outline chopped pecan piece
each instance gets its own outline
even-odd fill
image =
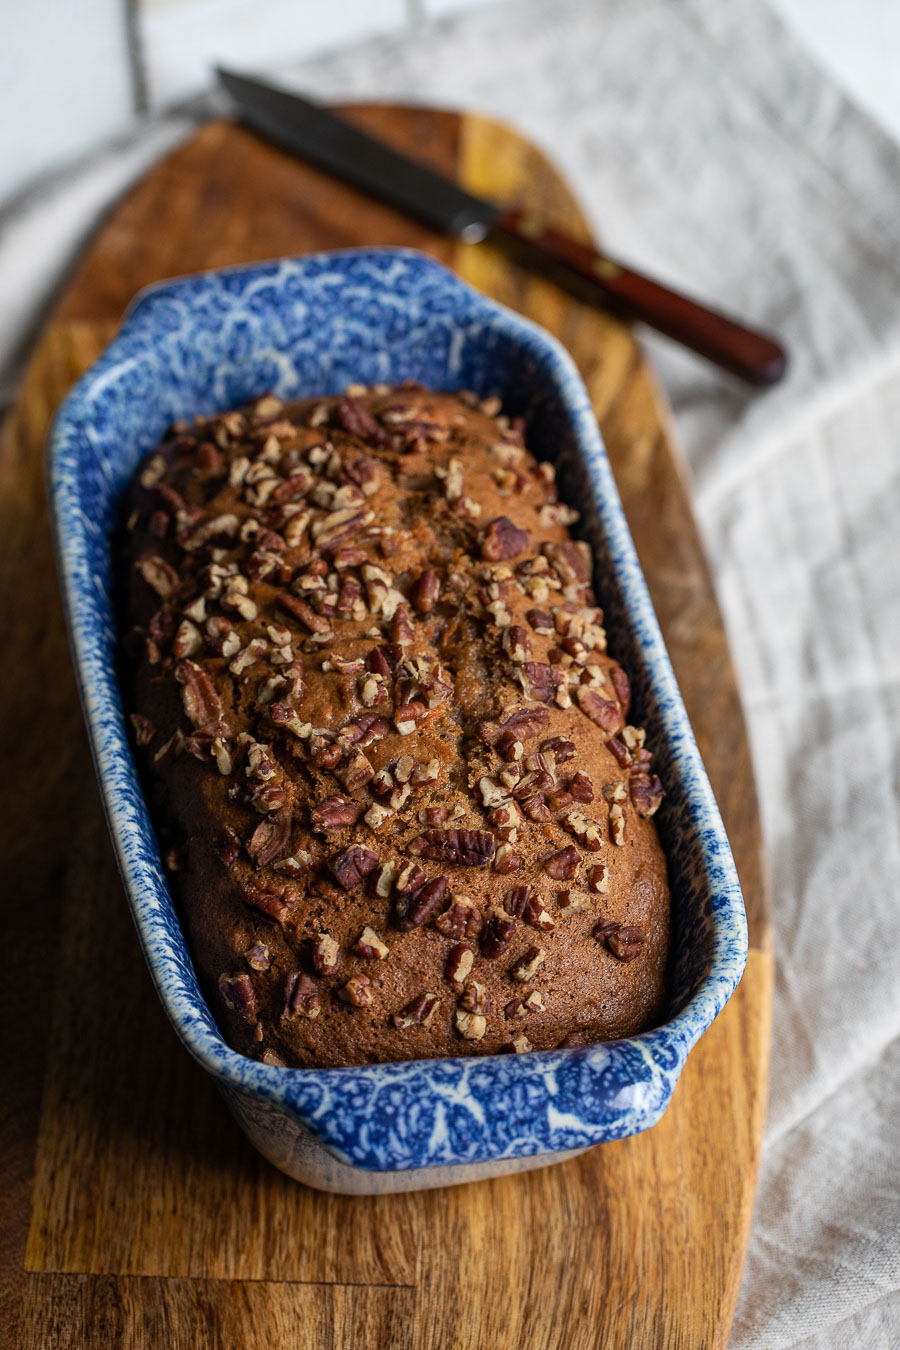
[[[312,634],[323,634],[329,632],[331,628],[330,622],[324,617],[316,613],[309,604],[286,592],[281,592],[277,597],[276,602],[278,606],[305,625]]]
[[[484,1037],[487,1026],[486,1018],[482,1015],[469,1012],[458,1007],[455,1013],[455,1021],[456,1029],[463,1038],[469,1040],[479,1040]]]
[[[179,583],[179,576],[175,569],[161,557],[157,555],[146,554],[136,562],[135,566],[143,579],[161,598],[166,599],[177,587]]]
[[[575,743],[563,737],[554,737],[541,743],[541,752],[553,754],[557,767],[572,758],[576,752]]]
[[[525,923],[542,931],[549,931],[556,927],[555,921],[544,907],[541,898],[533,892],[527,899],[521,910],[521,917]]]
[[[502,1048],[517,1054],[531,1052],[534,1048],[532,1044],[523,1031],[512,1039],[512,1041]]]
[[[378,856],[370,850],[360,846],[351,846],[329,860],[328,866],[339,885],[346,891],[351,891],[379,864]]]
[[[435,926],[444,937],[455,939],[477,936],[484,925],[480,910],[469,898],[463,895],[456,894],[451,897],[450,905],[435,921]]]
[[[544,869],[549,876],[557,880],[572,880],[576,874],[580,859],[578,851],[571,845],[553,854],[544,861]]]
[[[645,773],[637,773],[631,775],[630,784],[630,795],[636,811],[641,816],[647,818],[653,816],[660,806],[664,793],[660,779],[655,775],[649,775]]]
[[[342,955],[339,943],[333,936],[325,932],[319,932],[312,942],[311,949],[311,957],[314,968],[321,975],[329,976],[335,974],[341,965]]]
[[[278,811],[267,815],[256,827],[246,846],[248,854],[258,868],[264,867],[286,852],[290,842],[292,819],[291,807],[286,806]]]
[[[512,874],[520,869],[522,865],[522,856],[515,851],[510,843],[503,843],[497,849],[494,866],[496,871],[502,875]]]
[[[228,1008],[239,1013],[247,1022],[254,1024],[257,1019],[257,1009],[256,996],[250,976],[245,971],[234,975],[222,974],[219,979],[219,987],[223,1000]]]
[[[353,947],[353,952],[364,959],[373,960],[385,960],[389,953],[389,948],[371,927],[366,925]]]
[[[392,437],[390,432],[377,421],[368,407],[355,396],[346,396],[339,399],[334,408],[333,413],[341,427],[352,435],[356,436],[372,445],[385,446],[390,445]]]
[[[485,988],[481,983],[475,981],[466,985],[462,995],[459,1000],[458,1006],[466,1011],[485,1015],[490,1011],[491,1003],[490,998]]]
[[[374,777],[374,771],[368,758],[358,749],[354,749],[349,755],[346,761],[337,771],[337,777],[347,792],[357,790]]]
[[[546,958],[546,953],[544,949],[532,946],[528,948],[521,958],[510,968],[510,975],[515,981],[523,983],[530,981],[534,976],[537,970]]]
[[[503,629],[501,642],[504,650],[513,663],[520,664],[527,662],[531,651],[531,644],[525,629],[517,625],[512,625]]]
[[[617,932],[623,926],[616,921],[609,919],[603,919],[596,924],[593,930],[593,936],[596,941],[602,945],[606,945],[609,937]]]
[[[513,732],[519,740],[524,740],[536,734],[540,728],[549,721],[549,709],[541,706],[531,706],[518,709],[498,722],[485,721],[479,724],[478,733],[481,740],[492,746],[498,743],[504,733]]]
[[[281,923],[297,902],[298,896],[296,887],[290,882],[276,888],[264,886],[250,879],[243,882],[241,889],[246,902],[268,916]]]
[[[474,954],[471,949],[463,943],[457,943],[449,951],[445,970],[446,978],[460,990],[472,969],[474,962]]]
[[[336,796],[324,799],[311,810],[311,821],[314,829],[329,831],[348,827],[354,825],[359,817],[359,809],[356,804],[344,798]]]
[[[493,834],[485,831],[475,831],[464,829],[431,829],[414,839],[408,846],[408,851],[425,858],[467,866],[481,866],[491,861],[495,851],[495,840]]]
[[[631,690],[629,677],[621,667],[615,666],[610,670],[610,677],[618,699],[624,720],[628,718],[631,700]]]
[[[621,730],[623,726],[623,718],[618,705],[614,700],[605,699],[593,690],[579,684],[576,694],[577,701],[583,712],[604,731],[612,735]]]
[[[417,996],[392,1018],[394,1025],[399,1029],[406,1029],[415,1025],[429,1025],[439,1005],[439,999],[436,994],[424,993]]]
[[[516,921],[515,917],[499,906],[490,906],[487,911],[485,923],[481,936],[481,952],[488,959],[496,959],[509,948]]]
[[[586,1044],[583,1037],[579,1032],[575,1031],[567,1034],[559,1044],[558,1048],[575,1048]]]
[[[560,671],[554,667],[545,663],[527,661],[521,666],[522,681],[526,696],[547,703],[552,701],[562,678]]]
[[[623,807],[617,802],[613,802],[610,807],[609,814],[609,822],[610,838],[614,844],[621,847],[626,843],[626,819]]]
[[[534,822],[538,823],[551,821],[552,815],[541,792],[521,802],[521,809],[527,817]]]
[[[569,781],[569,791],[576,801],[587,804],[594,800],[594,791],[590,778],[584,773],[578,770]]]
[[[614,756],[621,767],[628,767],[633,761],[633,757],[630,751],[621,739],[616,736],[614,736],[606,742],[607,747]]]
[[[487,523],[481,546],[481,557],[487,561],[496,562],[516,557],[528,547],[529,539],[527,531],[519,528],[506,516],[500,516]]]
[[[622,962],[628,962],[636,958],[640,953],[646,941],[646,936],[643,929],[636,925],[619,927],[607,937],[606,944],[610,951]]]
[[[262,943],[257,943],[250,947],[244,954],[245,958],[252,969],[259,971],[264,971],[270,968],[270,952],[268,947]]]
[[[557,900],[558,907],[566,913],[581,911],[588,907],[589,897],[582,892],[572,889],[563,889],[558,893]]]
[[[516,917],[521,917],[526,905],[533,894],[533,888],[528,885],[514,888],[507,892],[504,903],[504,907],[508,913]]]
[[[291,972],[286,976],[284,996],[284,1015],[298,1015],[313,1020],[318,1017],[321,1010],[321,998],[315,982],[309,975],[299,972]]]
[[[589,868],[588,875],[588,882],[592,890],[598,893],[603,894],[608,893],[609,887],[609,882],[608,869],[605,863]]]
[[[203,727],[220,720],[223,715],[223,709],[217,693],[205,671],[194,662],[185,660],[178,663],[175,669],[176,680],[182,685],[182,699],[185,713],[194,726]]]
[[[421,613],[430,613],[437,601],[440,588],[439,578],[434,568],[428,568],[422,573],[414,584],[411,593],[411,601],[415,609]]]
[[[394,915],[396,926],[402,931],[409,931],[424,924],[431,916],[442,900],[448,889],[448,878],[441,876],[412,891],[398,895],[395,901]]]
[[[529,624],[534,631],[542,635],[548,635],[553,634],[555,630],[552,615],[537,608],[532,608],[527,611],[525,616]]]
[[[371,1007],[374,1002],[374,991],[371,980],[363,973],[350,978],[338,991],[339,998],[355,1007]]]
[[[130,715],[131,722],[135,732],[135,738],[137,746],[144,747],[151,743],[154,738],[158,733],[155,724],[148,718],[139,712]]]

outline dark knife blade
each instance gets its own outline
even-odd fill
[[[780,380],[787,366],[786,352],[776,339],[669,288],[553,228],[530,211],[502,208],[473,196],[441,174],[399,152],[314,101],[219,68],[218,76],[250,127],[288,151],[430,228],[474,243],[486,239],[509,252],[518,263],[549,278],[581,300],[646,323],[752,384],[767,385]]]
[[[220,81],[239,106],[248,124],[272,141],[362,191],[419,220],[429,228],[469,240],[482,239],[501,214],[497,207],[476,198],[442,175],[401,154],[320,105],[304,97],[288,93],[258,81],[219,69]]]

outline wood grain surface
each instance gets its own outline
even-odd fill
[[[79,265],[40,339],[0,448],[0,591],[6,644],[0,792],[4,966],[0,1046],[6,1071],[0,1151],[0,1343],[22,1350],[156,1350],[160,1347],[395,1347],[405,1349],[696,1350],[726,1345],[750,1223],[765,1102],[772,976],[765,880],[750,759],[730,657],[663,402],[629,330],[526,275],[483,246],[461,246],[429,234],[224,122],[212,122],[155,169],[115,208]],[[287,1179],[258,1156],[233,1124],[210,1081],[177,1044],[142,964],[103,820],[68,655],[46,520],[42,458],[48,421],[72,380],[99,354],[136,289],[161,277],[218,265],[356,243],[408,244],[431,251],[476,285],[545,325],[566,343],[587,381],[693,725],[728,827],[746,896],[753,949],[737,995],[690,1056],[668,1113],[653,1130],[549,1169],[442,1191],[352,1199],[313,1192]],[[419,110],[353,109],[365,125],[501,201],[539,208],[558,224],[589,237],[576,205],[548,162],[510,131],[478,118]]]

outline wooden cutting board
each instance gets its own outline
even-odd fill
[[[314,1347],[421,1349],[699,1350],[727,1343],[750,1223],[765,1102],[772,975],[765,879],[752,771],[732,666],[664,403],[630,331],[519,271],[485,246],[462,246],[433,235],[299,164],[228,122],[210,122],[138,184],[112,212],[76,269],[37,344],[15,411],[7,421],[0,459],[0,525],[6,702],[0,801],[8,879],[2,891],[5,949],[0,1046],[12,1073],[2,1096],[2,1305],[7,1344],[21,1350]],[[603,1146],[559,1167],[437,1192],[355,1199],[307,1191],[263,1162],[231,1122],[212,1084],[175,1041],[142,964],[103,821],[68,657],[45,512],[42,459],[47,422],[71,382],[99,355],[135,290],[164,276],[284,254],[359,243],[415,245],[441,258],[472,283],[543,324],[565,342],[588,383],[672,659],[734,848],[750,918],[751,958],[737,995],[691,1056],[664,1120],[646,1135]],[[547,160],[508,129],[473,116],[394,108],[357,108],[351,113],[370,128],[500,201],[533,206],[582,236],[587,229],[574,200]]]

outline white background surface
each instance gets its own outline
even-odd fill
[[[755,1218],[731,1350],[897,1350],[900,1345],[900,1190],[897,1151],[900,1106],[900,545],[900,147],[845,98],[759,0],[602,0],[512,0],[463,10],[434,25],[426,21],[289,66],[280,52],[285,80],[324,96],[406,98],[481,109],[517,125],[556,158],[612,249],[783,334],[793,354],[789,379],[772,391],[754,395],[663,341],[647,339],[691,467],[696,505],[742,683],[773,877],[776,983],[770,1107]],[[7,212],[0,244],[0,402],[10,394],[29,333],[79,241],[113,197],[209,110],[202,104],[147,119],[120,144],[34,189]],[[900,69],[895,49],[900,6],[856,0],[855,23],[868,13],[885,26],[862,60],[855,30],[842,37],[843,7],[834,0],[780,0],[819,18],[815,39],[826,40],[873,99],[884,73]],[[31,134],[25,108],[0,121],[7,146]]]

